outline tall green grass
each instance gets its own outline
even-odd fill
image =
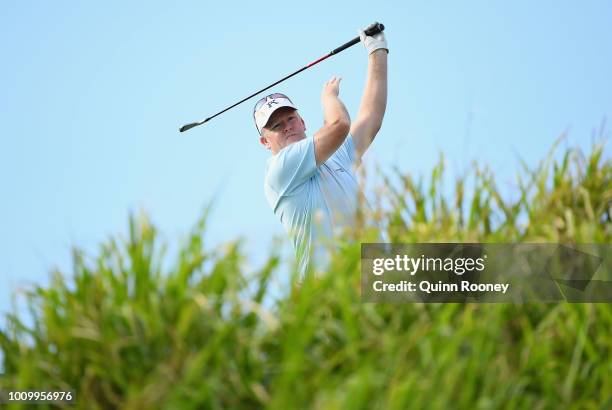
[[[272,281],[288,266],[274,253],[255,274],[245,275],[246,257],[238,240],[213,249],[203,241],[209,216],[207,210],[171,260],[157,230],[144,214],[129,217],[129,237],[110,239],[92,257],[75,248],[72,273],[53,272],[50,286],[31,286],[25,295],[30,316],[8,314],[0,333],[4,373],[0,377],[0,389],[76,390],[76,409],[179,409],[274,408],[354,409],[459,408],[591,409],[612,407],[612,310],[608,304],[529,304],[525,305],[431,304],[360,304],[360,243],[376,237],[375,233],[358,227],[334,256],[327,276],[308,279],[279,296],[272,294]],[[440,161],[426,180],[398,172],[386,178],[383,191],[387,206],[377,207],[376,218],[392,242],[442,242],[446,241],[611,243],[612,162],[604,157],[604,146],[596,146],[587,156],[571,148],[557,161],[552,154],[533,170],[525,166],[516,176],[515,198],[503,198],[492,172],[475,164],[469,174],[456,180],[453,193],[443,194],[444,160]]]

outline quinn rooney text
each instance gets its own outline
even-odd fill
[[[418,282],[418,285],[410,281],[403,280],[397,283],[385,283],[382,281],[373,281],[373,288],[375,292],[415,292],[418,286],[418,290],[429,294],[439,292],[499,292],[506,293],[510,285],[507,283],[471,283],[468,281],[463,281],[459,284],[455,283],[445,283],[441,281],[435,283],[424,280]]]

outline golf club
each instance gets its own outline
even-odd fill
[[[355,38],[316,60],[270,85],[248,96],[236,103],[213,115],[201,121],[187,124],[180,127],[179,131],[182,132],[186,131],[192,128],[203,124],[223,113],[238,105],[264,91],[282,82],[315,65],[333,55],[337,54],[346,49],[360,42],[359,36],[355,37]],[[371,36],[381,32],[384,30],[384,25],[380,23],[376,22],[364,32],[366,35]]]

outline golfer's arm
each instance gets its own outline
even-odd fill
[[[314,142],[316,165],[318,166],[323,163],[341,146],[349,132],[350,128],[350,119],[347,111],[344,105],[338,97],[331,94],[329,94],[323,97],[322,101],[324,116],[324,126],[313,135]]]
[[[369,60],[367,76],[365,88],[357,116],[351,127],[350,131],[359,157],[363,155],[370,145],[381,127],[386,107],[387,97],[387,50],[381,49],[374,52],[368,56]]]

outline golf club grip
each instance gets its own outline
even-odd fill
[[[385,27],[384,24],[376,22],[375,22],[373,26],[373,27],[370,28],[364,31],[367,36],[372,36],[381,32],[384,31]]]
[[[359,36],[339,47],[331,51],[329,55],[333,55],[339,53],[344,50],[360,42],[360,38]],[[375,22],[373,26],[364,32],[367,36],[371,36],[379,33],[384,31],[385,26],[381,23]]]

